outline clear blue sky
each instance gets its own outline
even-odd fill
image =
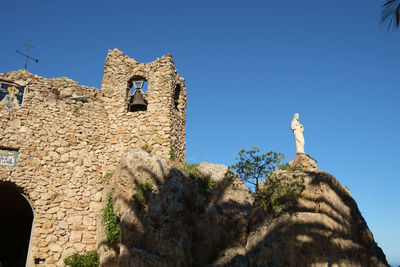
[[[187,119],[187,160],[193,162],[205,161],[231,165],[240,149],[257,145],[264,151],[273,150],[284,153],[288,161],[295,156],[295,146],[290,124],[294,112],[300,112],[300,121],[305,126],[306,152],[318,160],[319,168],[329,172],[349,188],[378,243],[383,249],[390,263],[400,263],[400,192],[400,143],[399,139],[400,93],[400,31],[388,32],[379,22],[380,7],[383,1],[360,0],[258,1],[92,1],[3,1],[1,14],[0,73],[23,68],[24,58],[14,50],[25,50],[23,44],[30,40],[38,47],[32,50],[32,56],[39,58],[39,64],[29,62],[28,71],[46,77],[66,76],[83,84],[100,88],[107,49],[118,48],[138,61],[149,62],[168,53],[172,53],[180,75],[186,78],[188,96]]]

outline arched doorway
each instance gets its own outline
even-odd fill
[[[21,190],[12,183],[8,183],[0,182],[0,257],[1,267],[25,267],[29,248],[33,218],[33,210],[26,198],[22,195]]]

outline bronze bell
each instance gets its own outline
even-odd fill
[[[143,96],[143,93],[139,91],[136,90],[130,98],[129,112],[130,110],[131,112],[138,111],[143,111],[147,110],[147,103]]]

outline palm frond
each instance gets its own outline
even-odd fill
[[[386,2],[382,5],[381,18],[381,23],[388,23],[388,31],[395,28],[399,28],[400,24],[400,0],[386,0]]]

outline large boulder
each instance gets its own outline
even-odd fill
[[[131,150],[123,156],[114,174],[114,203],[121,221],[121,232],[120,253],[118,259],[118,266],[184,266],[203,265],[215,261],[220,251],[228,247],[237,245],[244,246],[247,240],[247,219],[253,203],[251,194],[245,187],[239,178],[227,171],[228,167],[218,173],[219,177],[207,172],[202,174],[200,178],[195,178],[187,176],[180,165],[143,151]],[[134,196],[142,185],[146,183],[153,183],[152,192],[144,203],[138,203]],[[201,187],[199,179],[207,179],[212,176],[216,181],[211,182],[209,188]],[[218,168],[222,170],[221,166],[208,165],[208,168]]]
[[[281,182],[292,181],[304,182],[305,186],[304,197],[299,200],[296,205],[287,208],[277,214],[266,212],[260,207],[254,207],[250,221],[250,232],[246,247],[246,255],[249,266],[388,266],[385,256],[375,242],[369,229],[348,189],[337,181],[334,177],[323,171],[277,171],[276,175]]]

